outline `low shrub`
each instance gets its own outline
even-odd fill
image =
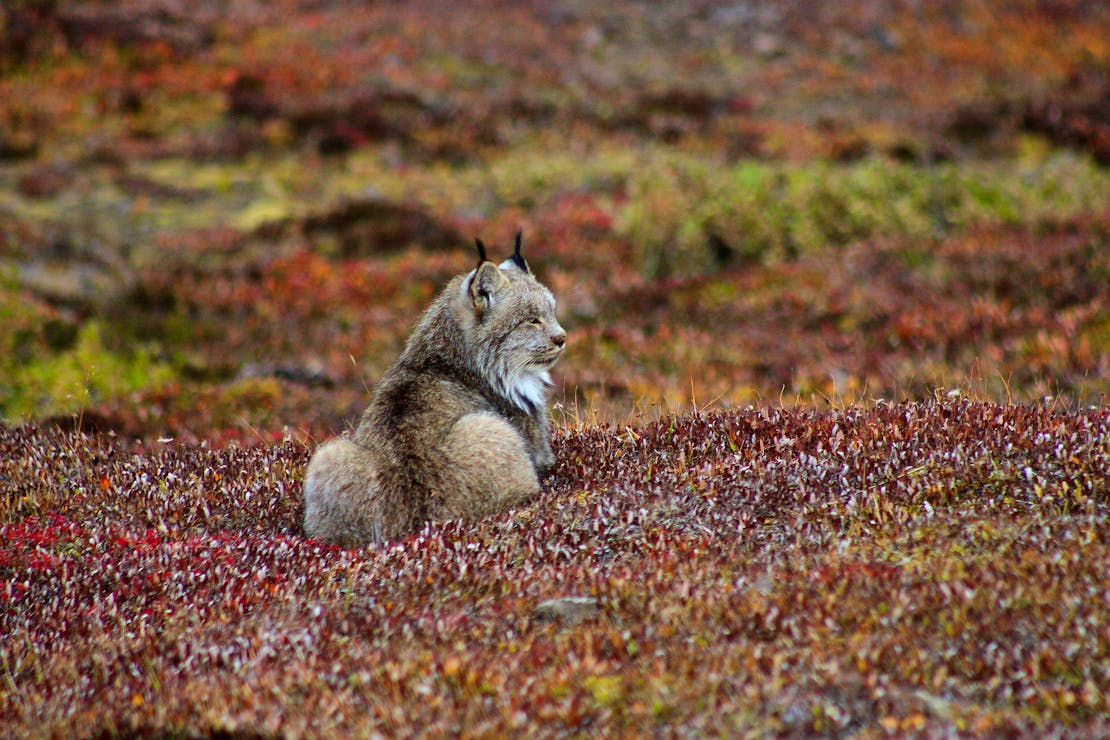
[[[711,272],[731,263],[776,261],[873,237],[905,237],[924,240],[937,239],[974,225],[1021,223],[1036,225],[1058,221],[1110,202],[1110,173],[1088,158],[1061,151],[1039,162],[944,163],[925,166],[872,157],[848,165],[817,161],[802,165],[745,161],[729,166],[718,165],[697,156],[654,153],[629,179],[629,200],[621,206],[616,218],[617,231],[637,245],[644,274],[649,277]]]

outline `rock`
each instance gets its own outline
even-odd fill
[[[601,615],[598,599],[592,597],[570,596],[549,600],[538,604],[532,612],[532,616],[539,621],[559,621],[565,626],[572,626]]]
[[[764,58],[773,58],[783,55],[785,52],[782,39],[778,35],[767,32],[760,32],[755,35],[752,41],[752,47],[756,54]]]
[[[98,310],[125,300],[133,294],[137,285],[137,276],[124,257],[114,248],[95,243],[79,245],[64,238],[54,241],[33,258],[14,263],[15,278],[20,285],[51,303],[84,309]]]
[[[266,377],[271,377],[310,387],[321,387],[330,388],[336,385],[336,379],[327,373],[322,362],[311,361],[303,364],[293,363],[246,363],[241,369],[237,377],[243,379]]]

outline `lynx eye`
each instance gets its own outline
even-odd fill
[[[528,320],[529,324],[536,327],[542,327],[543,323],[541,319],[537,318],[532,318]]]

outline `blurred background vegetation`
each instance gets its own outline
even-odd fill
[[[249,442],[335,433],[361,410],[370,386],[396,356],[412,323],[443,280],[470,265],[469,237],[502,244],[523,227],[532,264],[557,295],[572,342],[557,379],[557,419],[624,421],[699,404],[839,404],[922,397],[952,386],[997,401],[1055,397],[1068,404],[1105,403],[1110,375],[1110,10],[1101,0],[893,2],[554,2],[366,3],[313,1],[17,0],[0,8],[0,417],[114,430],[129,435]]]

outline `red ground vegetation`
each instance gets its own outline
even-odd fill
[[[5,687],[0,696],[0,718],[18,732],[178,732],[343,733],[633,731],[657,726],[716,732],[970,731],[1039,733],[1049,727],[1096,735],[1107,730],[1107,598],[1110,416],[1104,411],[945,401],[826,412],[756,409],[669,418],[640,428],[564,430],[556,440],[558,463],[539,499],[503,517],[437,524],[392,545],[342,551],[300,536],[298,487],[309,450],[295,441],[251,450],[172,446],[140,454],[121,439],[23,427],[0,431],[5,489],[0,557],[0,627]],[[567,596],[591,597],[597,605],[582,621],[560,625],[533,611],[542,601]]]

